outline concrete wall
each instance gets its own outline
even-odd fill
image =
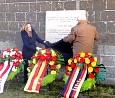
[[[22,45],[20,34],[21,25],[26,21],[31,22],[36,31],[39,35],[40,37],[44,39],[45,29],[45,13],[46,11],[65,10],[82,10],[82,9],[87,11],[87,17],[90,22],[97,27],[98,32],[100,32],[101,36],[101,37],[100,41],[95,43],[94,52],[94,53],[98,55],[98,58],[102,64],[103,63],[107,68],[107,70],[108,74],[106,83],[113,84],[115,84],[115,51],[114,53],[115,49],[115,0],[0,0],[0,45],[1,45],[0,49],[3,49],[7,47],[3,46],[6,44],[6,46],[13,47],[15,46],[21,49]]]

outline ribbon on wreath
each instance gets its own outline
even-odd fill
[[[4,85],[8,76],[9,73],[12,67],[13,63],[8,61],[5,61],[3,67],[1,71],[0,69],[0,94],[3,93],[4,87]]]
[[[83,69],[81,69],[77,66],[76,66],[70,75],[66,84],[63,91],[62,90],[61,94],[63,97],[64,98],[77,98],[80,91],[80,89],[85,79],[87,72],[87,68],[85,65]]]
[[[59,72],[60,67],[61,69],[61,64],[63,64],[63,56],[58,52],[56,52],[52,49],[42,49],[38,51],[36,51],[36,53],[32,56],[31,60],[27,61],[29,62],[29,67],[27,69],[29,74],[27,75],[29,76],[26,84],[24,88],[24,91],[30,92],[34,92],[39,93],[40,87],[41,86],[45,86],[55,80],[56,76]],[[48,66],[51,70],[51,72],[50,73],[46,75],[45,72],[46,74]]]
[[[34,67],[29,77],[25,87],[24,86],[24,91],[30,92],[34,92],[39,93],[40,88],[40,84],[42,80],[42,79],[44,76],[47,69],[48,64],[47,60],[41,61],[43,60],[39,60],[35,66]]]

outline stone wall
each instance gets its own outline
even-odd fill
[[[25,21],[31,22],[36,31],[42,39],[44,39],[45,29],[45,13],[46,11],[65,10],[82,10],[82,9],[87,11],[87,17],[90,22],[97,27],[98,32],[100,32],[101,36],[101,37],[100,41],[95,43],[94,52],[96,54],[97,54],[100,60],[100,62],[104,64],[107,68],[108,75],[107,78],[107,83],[111,83],[114,84],[115,82],[115,71],[114,73],[115,65],[115,52],[114,54],[115,48],[115,0],[0,0],[0,43],[1,47],[0,48],[1,50],[7,48],[3,46],[8,44],[5,43],[9,43],[9,47],[13,47],[15,46],[21,49],[22,45],[22,43],[20,35],[21,26]]]

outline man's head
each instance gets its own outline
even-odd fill
[[[77,18],[78,24],[86,24],[90,22],[86,19],[86,16],[78,16]]]
[[[87,16],[82,15],[84,16],[79,16],[77,17],[77,21],[86,20],[87,20],[86,17]]]

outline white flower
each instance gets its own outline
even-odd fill
[[[21,50],[20,52],[19,50],[18,52],[22,54]]]
[[[11,54],[9,52],[5,51],[3,53],[3,58],[6,57],[7,57]]]
[[[10,56],[17,54],[16,53],[16,51],[12,51],[10,54]]]
[[[13,60],[12,61],[12,62],[16,62],[19,61],[15,59]]]
[[[16,72],[17,71],[17,67],[14,67],[13,65],[12,70],[12,71]]]
[[[11,55],[10,54],[10,52],[7,52],[7,56]]]
[[[3,54],[3,58],[7,55],[7,51],[4,51]]]
[[[23,59],[20,59],[19,62],[23,62]]]
[[[10,51],[13,51],[13,49],[10,49]]]

